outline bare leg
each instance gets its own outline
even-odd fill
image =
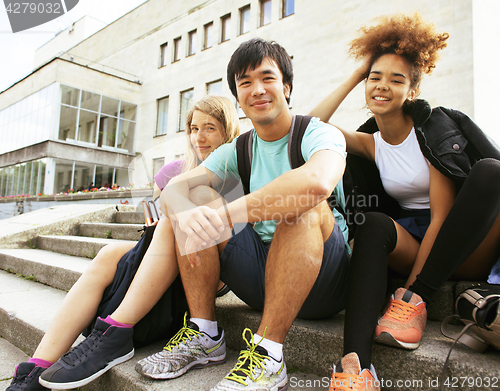
[[[335,222],[333,216],[327,204],[324,202],[292,221],[284,221],[279,223],[275,232],[268,256],[265,274],[265,299],[263,316],[257,334],[262,336],[267,326],[266,338],[276,342],[283,343],[286,335],[315,282],[321,268],[324,244],[331,234]]]
[[[134,325],[140,321],[155,305],[175,279],[179,272],[177,262],[174,245],[174,235],[170,219],[166,218],[159,221],[154,233],[151,243],[123,300],[117,309],[111,314],[111,318],[116,321],[127,324]]]
[[[57,312],[47,331],[33,355],[34,358],[38,358],[53,362],[57,361],[63,354],[67,352],[78,336],[93,320],[105,289],[112,283],[116,270],[117,264],[124,254],[134,247],[135,243],[117,243],[103,247],[79,279],[69,291]]]

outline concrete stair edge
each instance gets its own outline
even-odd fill
[[[144,225],[138,224],[105,223],[81,223],[79,229],[79,236],[105,238],[109,239],[132,240],[138,241],[141,236],[141,231]]]
[[[89,258],[94,258],[102,247],[108,244],[125,241],[128,242],[134,242],[131,241],[115,239],[97,238],[59,235],[41,235],[36,238],[36,247],[40,249],[57,252],[70,255]]]

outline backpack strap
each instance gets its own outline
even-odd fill
[[[237,140],[236,144],[238,169],[241,180],[245,194],[246,195],[250,193],[250,177],[251,171],[252,157],[253,135],[254,129],[240,135]]]
[[[295,115],[293,118],[290,132],[289,136],[288,147],[289,160],[291,168],[294,169],[299,167],[306,163],[301,152],[301,146],[303,137],[306,129],[312,117],[313,116],[309,116]]]

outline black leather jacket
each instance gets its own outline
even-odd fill
[[[436,169],[456,183],[459,191],[472,166],[478,161],[485,158],[492,158],[500,160],[500,150],[467,115],[462,112],[442,107],[431,108],[427,101],[420,99],[414,102],[408,112],[412,117],[417,138],[422,153]],[[400,208],[396,201],[386,193],[383,188],[379,173],[374,163],[363,158],[349,154],[347,158],[347,166],[345,178],[345,188],[346,198],[350,195],[348,208],[352,208],[356,212],[379,211],[387,214],[394,218],[398,218]],[[374,134],[379,129],[373,116],[356,131]]]

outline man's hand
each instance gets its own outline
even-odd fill
[[[221,232],[224,232],[225,227],[224,223],[216,210],[206,206],[201,206],[176,214],[176,218],[180,229],[188,236],[189,246],[192,249],[196,248],[198,250],[207,248],[209,244],[213,245],[213,243],[220,239]]]

